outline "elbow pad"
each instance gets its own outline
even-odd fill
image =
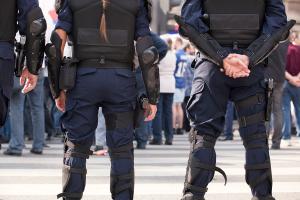
[[[201,33],[196,30],[190,25],[185,23],[181,17],[175,15],[175,19],[178,24],[179,24],[180,28],[180,33],[182,36],[186,36],[197,48],[197,49],[205,55],[211,61],[217,65],[221,67],[223,66],[223,61],[229,54],[229,52],[225,49],[212,37],[207,33]]]
[[[62,64],[62,60],[61,49],[62,41],[58,34],[54,31],[53,30],[51,37],[51,43],[48,43],[46,46],[45,52],[48,59],[47,67],[48,69],[48,76],[50,87],[50,88],[52,95],[55,99],[59,97],[61,91],[59,85],[60,69]]]
[[[25,46],[26,52],[26,59],[27,67],[30,73],[37,75],[40,68],[41,68],[43,60],[45,47],[45,34],[47,26],[42,11],[39,7],[35,7],[37,8],[34,8],[28,13],[27,18],[26,42]]]
[[[144,37],[139,39],[136,44],[136,48],[138,56],[139,62],[142,72],[143,78],[145,85],[150,105],[151,104],[156,105],[158,102],[160,90],[160,81],[158,64],[159,56],[157,49],[153,46],[153,42],[150,36],[146,36]]]
[[[290,20],[285,26],[276,31],[271,35],[264,34],[262,35],[257,39],[246,49],[244,54],[248,56],[249,58],[249,66],[250,68],[262,62],[278,47],[279,43],[284,41],[288,38],[290,31],[291,28],[295,25],[296,21],[294,20]]]

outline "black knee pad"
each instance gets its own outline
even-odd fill
[[[118,175],[114,174],[111,173],[110,178],[111,182],[110,185],[110,189],[112,196],[113,199],[115,199],[115,196],[120,193],[124,191],[129,190],[131,200],[132,198],[133,200],[134,186],[134,169],[132,169],[132,171],[127,174]],[[109,148],[109,153],[112,160],[128,159],[133,161],[133,145],[131,142],[130,144],[124,145],[120,147],[116,148]]]
[[[184,195],[183,199],[185,200],[200,199],[204,199],[203,194],[207,193],[207,188],[203,188],[198,186],[193,185],[193,183],[195,179],[201,171],[205,170],[214,172],[216,171],[222,174],[225,180],[225,185],[227,182],[227,177],[224,171],[216,166],[203,163],[194,155],[195,153],[196,152],[207,148],[214,149],[215,144],[216,142],[216,138],[204,134],[200,134],[195,131],[196,130],[191,130],[190,134],[191,150],[189,159],[188,164],[185,183],[184,188]],[[196,197],[197,194],[200,194],[199,197]],[[212,180],[213,176],[212,177],[210,181]]]
[[[63,192],[57,195],[57,198],[62,198],[65,200],[78,200],[82,199],[83,191],[81,191],[71,192],[67,190],[72,190],[72,188],[69,188],[70,181],[72,177],[72,175],[77,174],[81,175],[80,180],[81,182],[83,179],[83,182],[77,184],[82,184],[83,189],[84,189],[86,182],[86,175],[87,171],[86,167],[82,168],[75,168],[77,167],[67,165],[66,160],[66,159],[77,158],[84,159],[88,159],[90,154],[91,156],[93,152],[91,151],[89,146],[77,145],[75,145],[71,142],[66,140],[65,142],[64,151],[64,164],[62,172]]]
[[[8,98],[7,98],[2,94],[1,93],[1,89],[0,92],[0,127],[2,127],[5,123],[7,117],[8,111],[8,102],[9,102]]]
[[[132,110],[132,112],[114,113],[105,114],[104,116],[105,118],[106,128],[109,132],[110,131],[117,129],[128,128],[129,126],[133,126],[134,120],[134,113]]]

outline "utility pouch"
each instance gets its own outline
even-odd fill
[[[75,85],[76,75],[77,70],[77,66],[78,60],[74,58],[66,57],[63,59],[63,63],[61,68],[60,71],[59,85],[61,90],[68,90],[72,89]]]
[[[266,121],[270,121],[272,111],[273,97],[274,84],[274,80],[270,78],[266,80],[266,100],[267,106],[266,104],[265,119]]]

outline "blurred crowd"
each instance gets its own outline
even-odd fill
[[[172,145],[174,135],[183,135],[189,132],[191,128],[185,111],[192,91],[193,72],[195,57],[201,56],[191,44],[179,37],[163,38],[168,48],[166,55],[161,61],[159,65],[160,73],[160,99],[158,105],[158,111],[154,120],[150,122],[143,122],[140,127],[135,130],[137,144],[136,148],[141,149],[145,149],[147,144],[154,145]],[[50,91],[46,68],[40,75],[36,89],[28,94],[24,95],[21,91],[18,77],[14,81],[14,89],[10,107],[10,113],[6,122],[5,126],[0,129],[0,143],[9,143],[8,147],[3,153],[7,155],[22,155],[26,140],[32,141],[31,153],[38,154],[42,154],[45,147],[49,147],[47,143],[55,138],[55,141],[63,141],[63,132],[61,128],[60,119],[63,113],[58,110],[52,97]],[[280,44],[278,49],[272,53],[268,61],[266,71],[266,79],[270,78],[274,79],[273,104],[273,108],[271,120],[268,127],[268,133],[272,139],[272,143],[271,148],[279,150],[281,145],[288,146],[292,146],[291,139],[293,134],[300,138],[300,36],[298,32],[292,32],[289,40],[284,43]],[[234,140],[234,133],[238,126],[235,122],[236,116],[233,102],[228,102],[227,111],[225,117],[225,122],[224,131],[219,141]],[[105,152],[105,124],[103,114],[99,108],[98,125],[95,136],[95,144],[94,148],[95,152]]]

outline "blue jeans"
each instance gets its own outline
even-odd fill
[[[10,109],[10,118],[12,126],[11,127],[11,138],[9,144],[9,150],[17,152],[21,152],[24,147],[24,111],[25,95],[21,93],[21,86],[19,86],[19,78],[14,78],[14,88],[11,100]],[[32,125],[33,135],[33,142],[32,149],[39,151],[43,150],[44,137],[45,125],[44,115],[43,98],[43,83],[44,79],[41,74],[37,83],[36,88],[27,95],[31,110]]]
[[[162,141],[162,130],[164,127],[164,130],[166,141],[172,141],[173,139],[172,119],[172,110],[173,98],[174,94],[172,93],[161,93],[158,105],[158,108],[156,116],[153,121],[153,139],[157,141]]]
[[[297,136],[300,136],[300,88],[298,88],[294,86],[287,82],[286,81],[284,85],[283,96],[283,110],[284,116],[283,135],[283,139],[290,139],[291,137],[291,103],[292,101],[295,108],[296,120],[296,124]]]
[[[148,140],[149,135],[152,134],[152,123],[150,120],[149,122],[143,121],[142,123],[141,121],[140,127],[136,128],[135,131],[135,138],[138,144],[141,145],[146,145]]]
[[[3,127],[0,128],[0,136],[2,136],[7,139],[10,139],[11,132],[10,117],[8,113],[6,121]]]
[[[226,109],[225,119],[224,134],[226,138],[233,138],[233,128],[234,112],[235,112],[234,107],[234,103],[231,101],[229,101],[227,105],[227,111]]]

